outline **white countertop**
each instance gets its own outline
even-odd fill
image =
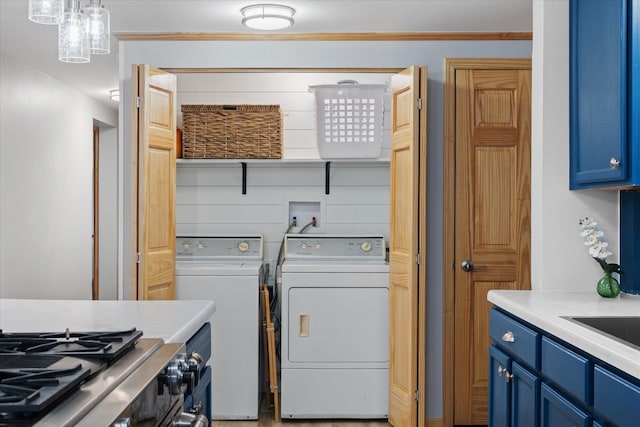
[[[211,301],[110,301],[64,300],[10,299],[0,299],[0,328],[5,332],[63,332],[67,327],[72,331],[102,331],[130,329],[134,327],[143,332],[143,338],[161,338],[166,342],[185,342],[215,313],[215,304]]]
[[[602,298],[594,292],[518,291],[489,291],[488,300],[497,306],[534,325],[564,341],[629,374],[640,380],[640,348],[630,345],[565,318],[583,316],[597,317],[602,316],[640,316],[640,297],[623,294],[616,298]]]

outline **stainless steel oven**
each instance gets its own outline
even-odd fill
[[[208,419],[204,414],[183,412],[184,399],[191,396],[200,379],[200,372],[204,367],[203,358],[196,353],[187,354],[185,345],[180,343],[165,343],[160,339],[140,339],[142,333],[134,329],[120,332],[43,334],[0,333],[0,426],[29,425],[40,427],[87,426],[208,426]]]

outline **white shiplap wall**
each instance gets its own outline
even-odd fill
[[[341,234],[383,234],[388,238],[389,218],[389,166],[387,161],[362,161],[332,162],[330,172],[330,194],[325,194],[325,163],[319,160],[316,142],[314,94],[308,92],[308,85],[331,84],[343,79],[353,79],[363,83],[389,83],[389,74],[297,73],[190,73],[178,74],[178,107],[182,104],[278,104],[282,107],[284,127],[283,137],[284,161],[250,162],[247,169],[247,194],[241,194],[242,170],[239,163],[224,163],[200,164],[186,160],[178,163],[176,210],[177,233],[230,234],[263,234],[265,241],[264,259],[274,263],[280,242],[288,224],[289,201],[321,202],[320,228],[308,231]],[[388,158],[390,142],[389,125],[389,95],[385,94],[385,112],[382,158]],[[319,161],[286,161],[304,159]]]

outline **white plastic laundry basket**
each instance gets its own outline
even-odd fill
[[[384,108],[384,92],[387,86],[383,84],[359,84],[352,80],[347,80],[329,85],[317,85],[309,86],[309,91],[315,93],[316,105],[317,145],[321,158],[329,159],[352,158],[376,158],[380,156],[382,144],[383,118]]]

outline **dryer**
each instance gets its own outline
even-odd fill
[[[228,420],[241,419],[257,419],[260,399],[259,374],[259,351],[260,330],[259,291],[263,278],[263,240],[261,236],[196,236],[183,235],[176,237],[176,298],[180,300],[213,300],[216,304],[216,312],[210,320],[212,330],[211,349],[212,381],[212,418]]]
[[[388,264],[385,260],[386,256],[385,240],[383,236],[307,235],[286,235],[285,240],[285,259],[282,265],[281,286],[281,413],[284,418],[388,418],[389,307]]]

